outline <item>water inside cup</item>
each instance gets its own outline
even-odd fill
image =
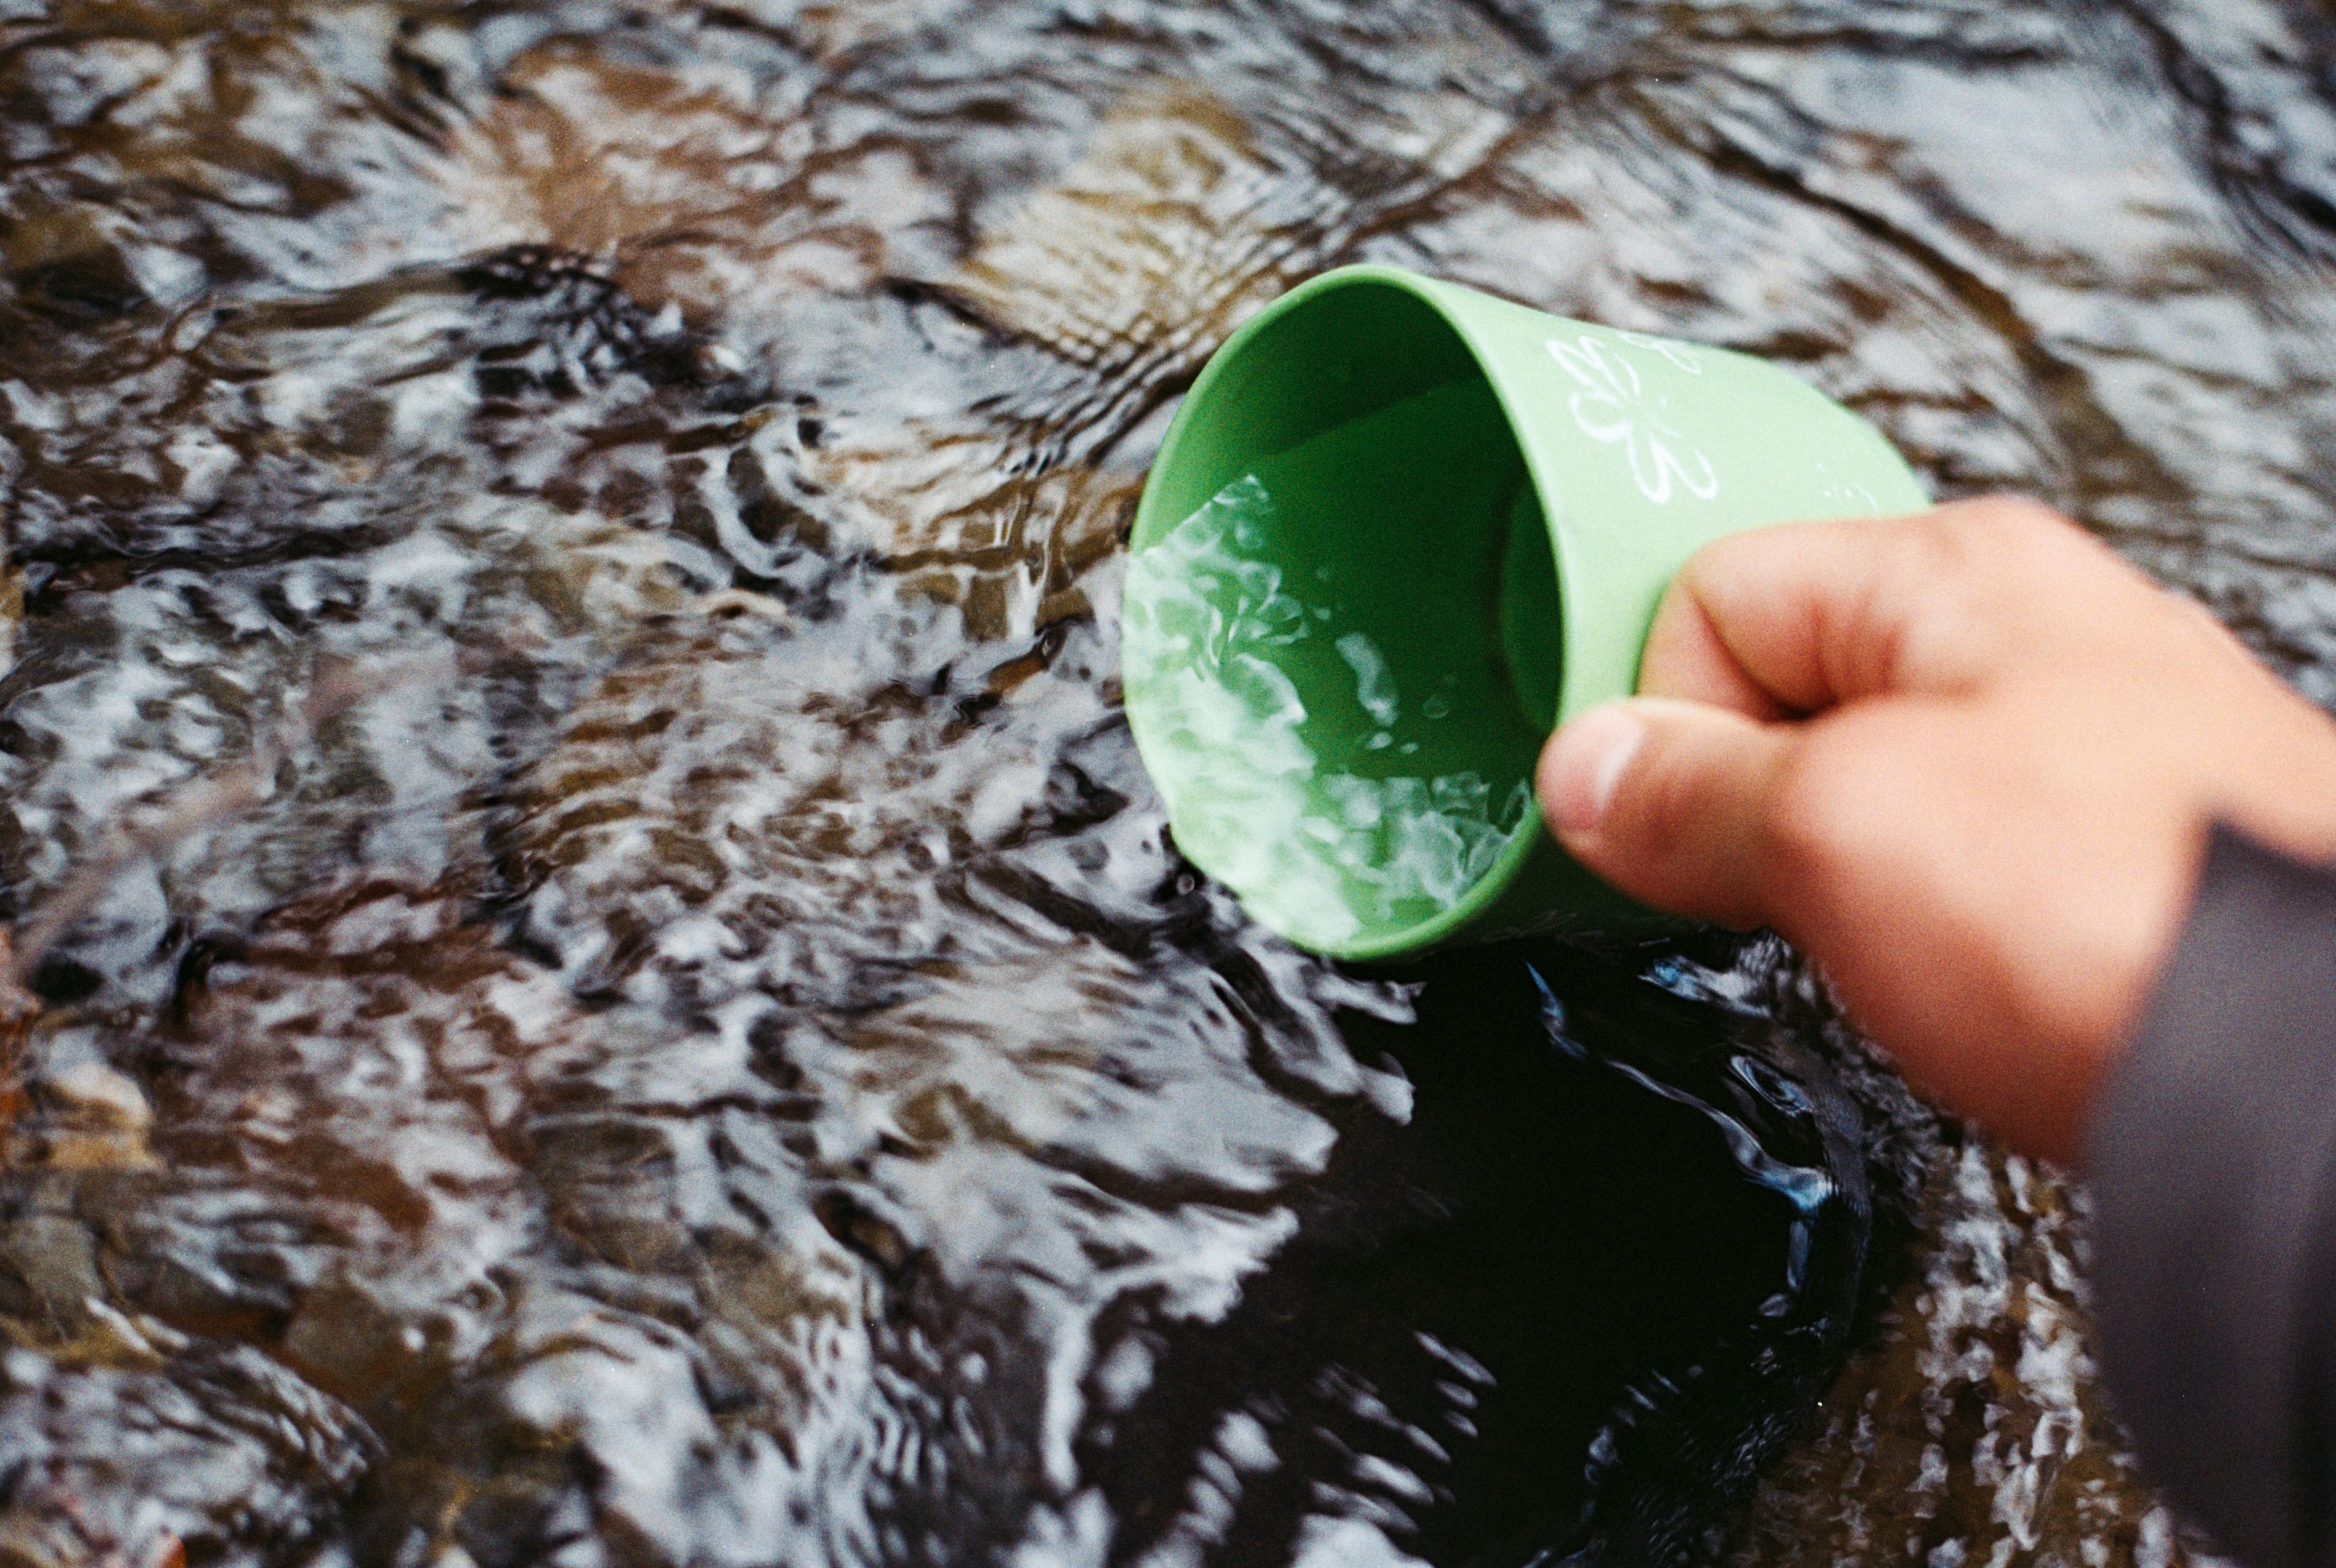
[[[1555,579],[1544,534],[1537,554],[1515,532],[1541,519],[1514,451],[1505,464],[1482,462],[1484,421],[1504,417],[1482,380],[1442,386],[1328,431],[1259,464],[1132,557],[1125,594],[1124,663],[1128,702],[1182,852],[1231,889],[1260,922],[1304,945],[1332,951],[1415,926],[1448,910],[1487,876],[1533,817],[1531,779],[1556,680]],[[1549,661],[1545,680],[1513,681],[1512,658]]]

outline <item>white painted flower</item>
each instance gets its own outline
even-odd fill
[[[1815,465],[1816,472],[1826,479],[1827,484],[1820,498],[1827,505],[1856,509],[1867,514],[1879,513],[1883,508],[1879,499],[1866,485],[1835,475],[1827,464],[1821,461]]]
[[[1687,374],[1699,375],[1703,374],[1703,363],[1699,353],[1689,345],[1636,331],[1618,330],[1614,335],[1621,341],[1635,347],[1657,353]]]
[[[1624,446],[1635,482],[1650,502],[1668,505],[1680,489],[1707,502],[1718,495],[1719,480],[1710,460],[1668,420],[1668,397],[1647,387],[1630,359],[1587,334],[1571,344],[1552,339],[1546,344],[1554,359],[1580,388],[1571,399],[1570,411],[1581,431],[1596,441]]]

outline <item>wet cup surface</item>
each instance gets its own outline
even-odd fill
[[[1182,853],[1239,895],[1253,917],[1302,947],[1364,961],[1548,927],[1613,925],[1647,917],[1566,858],[1541,828],[1531,781],[1541,746],[1564,719],[1630,691],[1660,594],[1698,547],[1728,531],[1803,518],[1914,512],[1928,502],[1903,460],[1865,423],[1778,367],[1730,353],[1564,320],[1391,267],[1328,273],[1264,310],[1220,351],[1186,400],[1151,475],[1131,545],[1123,631],[1126,712]]]

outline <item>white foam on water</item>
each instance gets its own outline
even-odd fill
[[[1521,779],[1502,794],[1481,772],[1377,778],[1337,770],[1316,753],[1303,734],[1309,715],[1299,692],[1268,651],[1291,646],[1338,623],[1338,605],[1304,601],[1263,552],[1272,533],[1274,500],[1253,475],[1229,487],[1130,562],[1124,592],[1124,676],[1127,693],[1148,715],[1147,755],[1181,849],[1238,895],[1260,922],[1306,945],[1338,946],[1365,932],[1415,923],[1455,902],[1491,870],[1532,806],[1530,784]],[[1333,646],[1355,676],[1354,701],[1380,729],[1364,742],[1374,752],[1391,745],[1403,699],[1385,653],[1365,633],[1343,632]]]
[[[1338,652],[1355,672],[1358,682],[1358,701],[1374,720],[1382,726],[1397,723],[1400,705],[1385,658],[1367,636],[1356,632],[1339,637],[1336,644]]]

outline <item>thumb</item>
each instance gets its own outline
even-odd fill
[[[1618,889],[1660,909],[1744,928],[1767,923],[1766,827],[1779,779],[1798,739],[1790,728],[1757,722],[1729,710],[1669,699],[1638,698],[1606,704],[1568,723],[1545,750],[1539,771],[1540,796],[1552,831],[1579,861]]]

